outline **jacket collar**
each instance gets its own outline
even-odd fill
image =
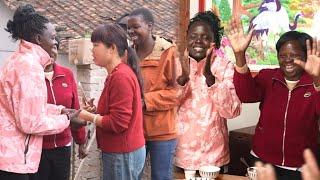
[[[53,61],[52,59],[47,52],[38,45],[32,43],[24,40],[21,40],[20,44],[19,45],[19,52],[24,53],[31,53],[38,56],[40,58],[36,58],[39,62],[44,69],[47,65],[48,65]]]
[[[313,84],[313,80],[311,76],[307,73],[304,71],[300,79],[299,80],[298,85],[297,83],[296,88],[297,86],[301,86],[312,85]],[[284,74],[280,68],[277,68],[275,73],[273,75],[272,80],[275,81],[279,81],[285,84],[286,84],[285,77],[284,79]]]
[[[53,77],[64,76],[66,75],[65,71],[61,68],[63,67],[61,66],[56,63],[53,64],[53,69],[54,73]]]
[[[159,36],[154,36],[155,40],[155,43],[152,53],[145,58],[145,60],[149,60],[160,59],[161,56],[163,52],[173,46],[175,46],[175,44],[168,41],[166,39]]]

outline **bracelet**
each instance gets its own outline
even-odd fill
[[[98,115],[97,113],[94,117],[92,122],[95,124],[96,124],[97,119]]]

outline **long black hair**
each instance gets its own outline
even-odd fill
[[[5,30],[11,34],[12,39],[16,41],[16,40],[21,39],[31,42],[32,42],[34,37],[38,34],[42,34],[43,32],[46,28],[46,24],[50,21],[45,17],[36,12],[32,5],[28,4],[27,5],[18,7],[15,12],[13,18],[13,20],[9,20],[5,29]]]
[[[142,99],[143,97],[143,82],[139,64],[139,59],[135,51],[128,45],[126,33],[119,25],[114,23],[110,23],[110,24],[101,25],[96,28],[93,32],[91,36],[91,42],[100,42],[104,43],[105,46],[110,47],[114,44],[117,48],[119,57],[123,57],[124,56],[126,51],[127,51],[127,63],[131,68],[135,74],[138,80],[141,92]]]
[[[221,39],[223,35],[224,31],[222,25],[221,27],[221,22],[218,16],[216,15],[211,11],[206,11],[204,12],[200,12],[195,15],[192,19],[190,19],[187,32],[189,32],[189,30],[194,23],[198,22],[202,22],[207,24],[212,32],[214,36],[214,39],[215,47],[218,48],[220,47]]]

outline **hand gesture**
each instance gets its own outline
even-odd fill
[[[256,162],[258,163],[255,163],[256,168],[257,166],[257,171],[258,175],[257,173],[258,180],[276,180],[276,177],[274,169],[272,166],[273,165],[268,164],[264,165],[264,164],[260,162]]]
[[[91,113],[95,113],[96,111],[96,106],[94,104],[94,98],[90,99],[89,101],[87,101],[84,99],[83,98],[84,103],[85,107],[84,105],[83,109]]]
[[[317,40],[316,37],[313,41],[312,45],[312,49],[311,46],[310,40],[306,40],[307,48],[307,58],[306,62],[303,61],[299,59],[295,59],[294,62],[295,63],[301,67],[309,74],[313,77],[317,79],[320,79],[320,40]]]
[[[71,126],[75,127],[78,126],[83,126],[87,125],[87,122],[82,120],[78,118],[79,115],[81,110],[77,110],[64,108],[64,109],[61,110],[61,114],[66,114],[71,123]]]
[[[190,69],[189,50],[188,52],[187,48],[184,52],[184,54],[182,58],[179,58],[181,66],[182,74],[177,78],[177,82],[178,84],[183,86],[189,81]]]
[[[206,83],[208,87],[211,87],[215,82],[215,78],[212,73],[211,70],[211,66],[214,61],[214,60],[216,56],[216,54],[214,52],[215,48],[215,44],[211,42],[210,47],[207,51],[206,56],[206,61],[203,71],[203,75],[204,75],[206,79]]]
[[[320,178],[320,173],[318,165],[316,159],[312,153],[309,149],[306,149],[303,154],[305,162],[305,163],[302,167],[302,176],[304,180],[319,180]]]
[[[239,18],[240,17],[233,17],[227,29],[227,36],[233,49],[234,53],[245,52],[249,45],[251,41],[253,34],[254,29],[253,26],[247,35],[244,34],[242,23]]]

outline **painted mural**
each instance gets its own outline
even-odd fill
[[[255,33],[252,42],[247,51],[247,58],[249,66],[254,70],[258,70],[267,67],[277,67],[278,63],[276,55],[275,45],[281,34],[287,31],[294,30],[308,32],[311,36],[320,38],[320,0],[209,0],[213,10],[219,13],[225,27],[230,19],[233,13],[238,14],[241,18],[245,30],[249,30],[249,27],[254,27]]]

